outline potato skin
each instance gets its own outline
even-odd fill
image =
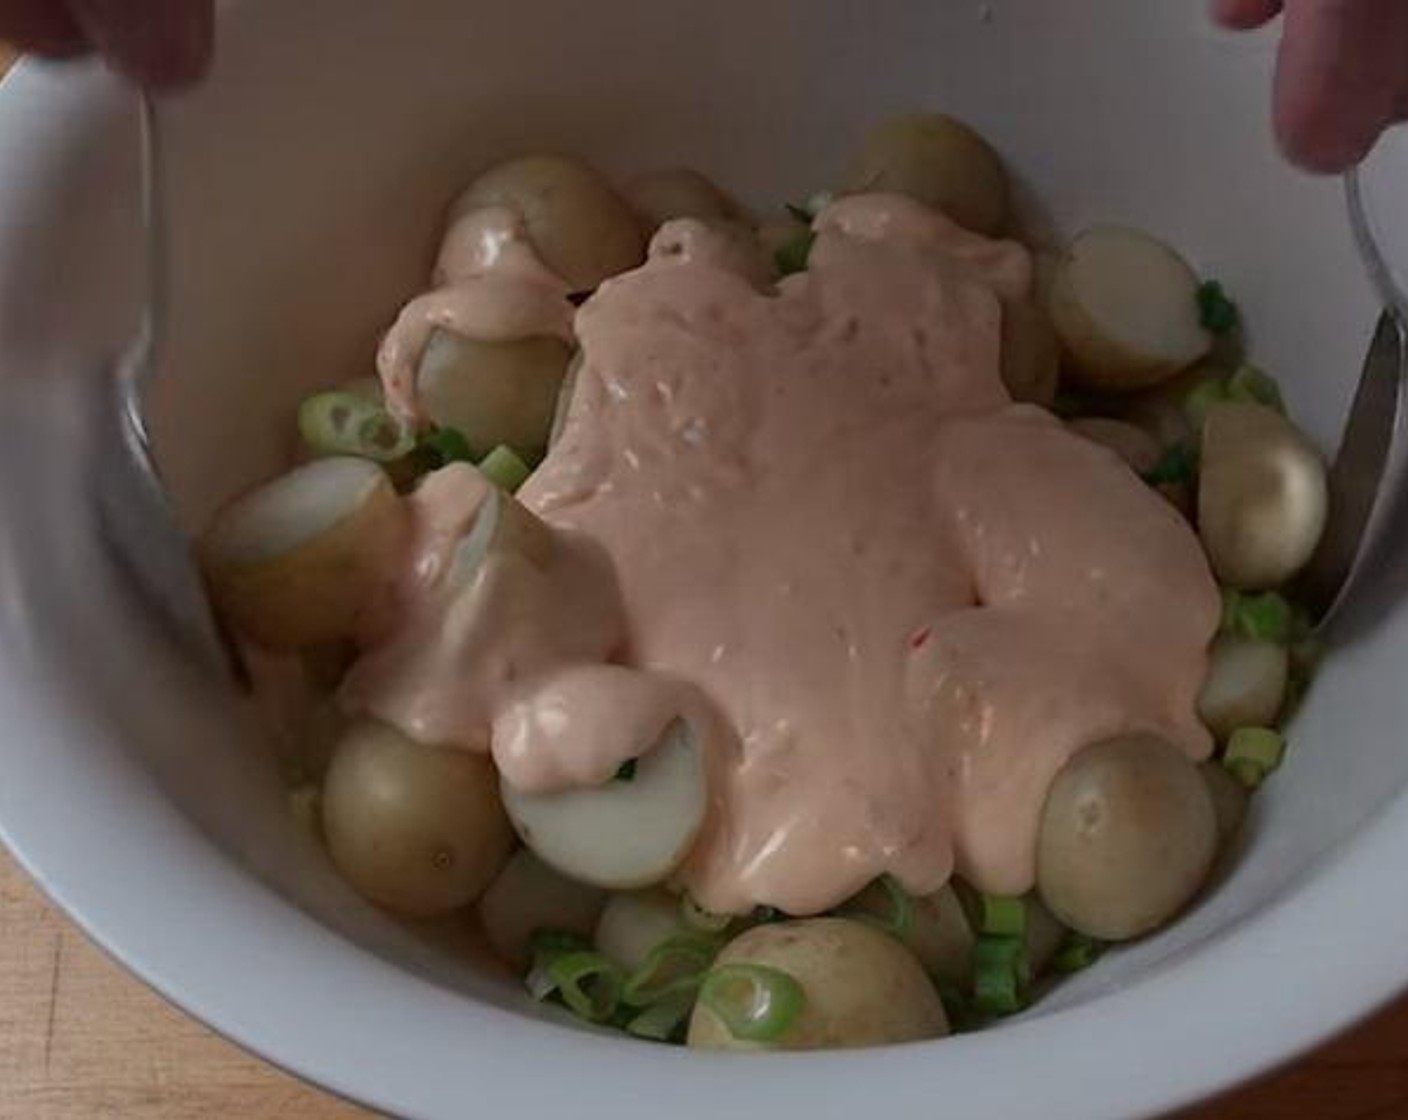
[[[519,848],[479,899],[479,918],[489,944],[497,955],[521,973],[531,962],[531,935],[540,930],[574,933],[584,938],[591,938],[606,901],[606,893],[562,876],[540,860],[527,848]]]
[[[425,917],[446,913],[473,902],[500,872],[514,845],[513,833],[498,797],[497,773],[488,757],[454,749],[420,744],[384,724],[366,720],[350,729],[334,753],[323,788],[323,825],[329,851],[339,872],[360,894],[383,907],[405,915]]]
[[[645,257],[645,234],[632,209],[599,172],[582,161],[561,154],[535,154],[505,161],[486,170],[465,191],[452,207],[450,222],[474,208],[503,205],[519,214],[527,228],[529,238],[544,263],[574,290],[587,291],[612,276],[637,266]]]
[[[992,237],[1007,226],[1010,190],[1006,173],[996,152],[975,130],[953,117],[939,114],[920,113],[900,116],[883,122],[870,132],[846,176],[845,187],[849,193],[885,192],[906,195],[934,208],[969,230]]]
[[[895,939],[865,923],[837,918],[814,918],[754,927],[728,944],[716,964],[749,963],[773,967],[789,974],[803,987],[806,1003],[793,1026],[777,1041],[764,1045],[738,1041],[703,1002],[697,1004],[689,1025],[688,1044],[693,1048],[727,1050],[802,1050],[864,1047],[941,1037],[949,1032],[942,1004],[919,962]]]
[[[740,206],[709,178],[693,168],[679,167],[650,173],[631,180],[622,191],[647,230],[654,231],[670,220],[689,218],[704,220],[734,220],[743,217]]]
[[[1038,837],[1037,880],[1042,900],[1059,921],[1088,936],[1111,941],[1129,940],[1164,925],[1192,899],[1208,875],[1216,849],[1216,818],[1209,791],[1196,766],[1173,745],[1153,734],[1131,733],[1094,743],[1073,756],[1056,778],[1047,796]]]

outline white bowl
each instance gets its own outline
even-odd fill
[[[1130,1118],[1183,1104],[1285,1060],[1386,1001],[1408,978],[1408,897],[1399,888],[1407,842],[1408,615],[1383,604],[1330,661],[1295,729],[1288,763],[1259,801],[1241,859],[1195,913],[1162,936],[1110,957],[1021,1019],[977,1036],[884,1050],[741,1059],[647,1046],[576,1030],[529,1004],[516,983],[393,923],[352,896],[288,819],[267,754],[150,641],[96,547],[83,495],[85,390],[134,319],[137,242],[132,220],[133,109],[108,78],[22,65],[0,99],[0,738],[0,830],[29,871],[101,944],[177,1003],[251,1049],[339,1092],[407,1116],[808,1115],[819,1119],[909,1108],[1005,1118]],[[1329,444],[1346,406],[1375,310],[1351,248],[1337,184],[1296,176],[1274,154],[1265,118],[1272,40],[1219,36],[1204,25],[1199,5],[1105,0],[877,3],[781,0],[734,8],[659,0],[597,4],[249,0],[229,8],[214,82],[172,113],[172,175],[177,238],[176,350],[155,426],[163,457],[191,523],[285,454],[290,407],[307,387],[368,371],[377,332],[424,279],[442,205],[476,167],[514,148],[570,146],[621,172],[688,160],[758,200],[797,198],[828,182],[866,124],[889,111],[935,105],[965,116],[992,138],[1059,227],[1100,219],[1140,223],[1165,236],[1236,293],[1253,325],[1256,353],[1287,384],[1292,410]]]

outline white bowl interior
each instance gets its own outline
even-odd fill
[[[291,408],[307,389],[371,371],[377,333],[425,282],[443,205],[479,166],[514,151],[565,147],[618,174],[690,162],[762,207],[827,186],[867,124],[893,111],[935,106],[965,117],[989,137],[1058,230],[1104,219],[1145,225],[1236,294],[1252,327],[1254,355],[1285,384],[1293,413],[1332,447],[1372,325],[1375,304],[1352,251],[1337,184],[1294,175],[1272,149],[1266,117],[1272,41],[1214,34],[1196,6],[1091,0],[859,5],[840,0],[775,0],[736,11],[672,2],[466,4],[458,0],[387,4],[249,0],[231,7],[213,84],[170,112],[176,299],[171,375],[159,391],[156,438],[185,517],[197,526],[219,500],[279,467],[292,446]],[[535,1016],[513,979],[482,968],[443,932],[408,931],[353,898],[287,817],[270,763],[241,723],[189,700],[183,677],[135,639],[83,547],[64,555],[63,487],[27,477],[3,493],[11,584],[0,589],[0,631],[6,636],[4,704],[25,721],[0,760],[25,780],[0,784],[0,826],[25,860],[103,942],[198,1012],[279,1060],[410,1113],[440,1115],[458,1076],[433,1047],[410,1053],[433,1019],[549,1047],[564,1043],[518,1019],[481,1018],[459,994]],[[130,126],[115,85],[95,74],[75,83],[29,66],[0,101],[0,169],[0,237],[0,352],[6,356],[11,459],[49,471],[73,444],[77,420],[36,388],[64,368],[89,368],[121,339],[136,305]],[[1158,978],[1211,977],[1215,950],[1246,952],[1252,917],[1334,868],[1336,853],[1408,783],[1397,731],[1408,723],[1408,693],[1393,682],[1408,656],[1408,618],[1387,598],[1330,661],[1293,733],[1290,760],[1258,803],[1240,858],[1198,909],[1166,934],[1111,957],[1026,1017],[1076,1025],[1082,1008],[1109,1004],[1104,1030],[1170,1032],[1187,1014]],[[1309,1040],[1310,1028],[1254,1049],[1223,1037],[1234,1061],[1139,1088],[1119,1084],[1081,1098],[992,1090],[998,1116],[1124,1115],[1198,1094]],[[1016,1025],[924,1051],[931,1077],[961,1059],[994,1070],[1037,1037]],[[317,952],[340,968],[325,1007],[267,1007],[270,990],[307,993]],[[228,993],[210,979],[225,951],[258,974]],[[1326,1029],[1367,1008],[1365,998],[1326,1012]],[[274,1012],[323,1034],[313,1042],[275,1024]],[[122,876],[154,875],[148,904]],[[759,1072],[749,1101],[782,1090]],[[1320,915],[1327,941],[1347,915]],[[366,1054],[377,1028],[393,1040]],[[411,1087],[406,1069],[439,1081]]]

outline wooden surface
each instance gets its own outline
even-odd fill
[[[40,896],[11,859],[0,850],[0,1120],[84,1120],[113,1117],[129,1120],[202,1120],[209,1117],[295,1117],[299,1120],[351,1120],[369,1115],[304,1085],[219,1038],[171,1006],[112,962]],[[1403,1003],[1322,1051],[1261,1084],[1184,1115],[1178,1120],[1277,1120],[1292,1117],[1314,1120],[1390,1120],[1408,1116],[1408,1002]]]
[[[43,899],[8,855],[0,848],[0,1120],[84,1120],[113,1117],[125,1120],[202,1120],[212,1117],[295,1117],[299,1120],[353,1120],[370,1115],[297,1081],[221,1039],[170,1005],[110,960]],[[1183,1115],[1179,1120],[1278,1120],[1284,1116],[1320,1120],[1395,1120],[1408,1117],[1408,1003],[1407,999],[1339,1041],[1260,1084]],[[0,73],[13,55],[0,43]]]

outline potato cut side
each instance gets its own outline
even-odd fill
[[[591,937],[607,899],[606,893],[597,888],[569,879],[544,863],[529,849],[519,848],[480,899],[478,909],[480,920],[490,946],[501,959],[518,969],[524,969],[531,961],[533,934],[542,931],[576,934],[585,938]]]
[[[1216,404],[1208,412],[1203,431],[1198,497],[1198,530],[1214,572],[1222,582],[1245,591],[1278,586],[1296,574],[1310,559],[1320,539],[1328,513],[1328,484],[1323,459],[1307,437],[1279,412],[1257,403]]]
[[[1198,715],[1219,740],[1225,740],[1240,727],[1270,726],[1274,724],[1284,702],[1289,672],[1289,655],[1286,648],[1276,643],[1223,634],[1214,642],[1209,659],[1209,673],[1197,701]]]
[[[1091,389],[1132,390],[1158,384],[1196,361],[1210,350],[1213,338],[1200,323],[1197,302],[1198,277],[1191,267],[1167,245],[1137,230],[1120,227],[1096,227],[1078,235],[1061,262],[1052,285],[1049,304],[1053,322],[1068,355],[1071,379]]]
[[[392,577],[409,531],[408,514],[380,466],[362,459],[338,457],[312,461],[234,501],[219,514],[199,544],[199,551],[217,607],[238,632],[267,649],[290,651],[353,637],[363,616]]]
[[[572,351],[564,341],[551,337],[538,337],[506,342],[491,342],[469,339],[441,328],[432,333],[417,372],[417,395],[425,415],[438,426],[454,428],[463,435],[478,458],[504,444],[532,461],[539,457],[547,447],[557,401]]]
[[[682,863],[702,826],[707,804],[707,785],[703,758],[693,730],[683,721],[674,722],[654,749],[639,759],[631,781],[613,780],[600,787],[572,789],[545,794],[524,792],[503,782],[504,806],[524,843],[563,874],[590,884],[624,891],[661,882]]]

